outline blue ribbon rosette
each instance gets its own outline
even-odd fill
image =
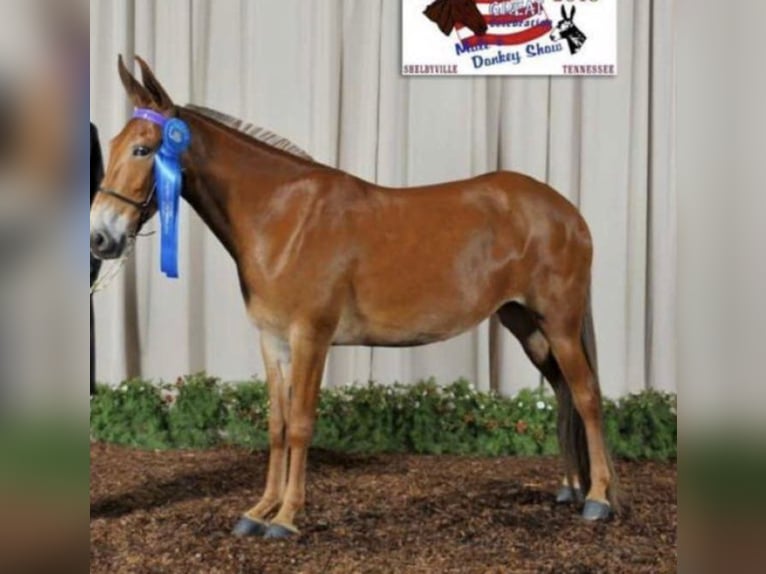
[[[168,278],[178,278],[179,207],[183,178],[180,158],[182,153],[189,147],[191,136],[189,128],[185,122],[177,118],[170,118],[165,121],[163,128],[163,137],[162,144],[155,156],[154,168],[161,233],[161,259],[160,264],[161,270]]]

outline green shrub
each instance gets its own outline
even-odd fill
[[[431,379],[410,385],[357,385],[321,390],[313,445],[331,450],[370,453],[389,452],[411,452],[428,454],[515,455],[550,455],[558,453],[555,399],[547,387],[523,390],[513,397],[481,392],[465,379],[441,387]],[[225,385],[205,375],[195,375],[180,380],[174,385],[157,386],[138,381],[124,383],[115,389],[100,386],[92,404],[91,431],[95,439],[149,448],[172,447],[200,448],[222,443],[260,449],[268,447],[268,392],[264,382],[254,381]],[[674,395],[647,391],[616,401],[604,400],[605,430],[608,443],[616,456],[630,459],[645,458],[665,460],[676,456],[676,399]]]
[[[213,446],[219,442],[222,425],[225,419],[221,385],[217,379],[209,377],[203,374],[195,374],[178,380],[174,386],[178,393],[168,414],[168,422],[170,437],[174,446],[182,448],[201,448]]]
[[[605,407],[605,429],[607,441],[617,456],[629,459],[641,459],[648,458],[666,460],[676,456],[677,431],[676,396],[651,390],[636,394],[632,394],[621,399],[616,403],[607,400]]]
[[[268,417],[269,409],[268,390],[265,384],[251,381],[238,384],[228,384],[223,389],[222,398],[225,411],[224,416],[222,439],[228,444],[244,446],[254,449],[263,449],[268,447]]]
[[[100,386],[91,402],[90,427],[91,435],[96,440],[145,448],[165,448],[170,446],[167,422],[167,411],[160,393],[160,388],[148,382],[134,379],[123,382],[115,388]]]
[[[389,452],[404,451],[403,438],[404,427],[400,423],[400,414],[394,410],[395,397],[399,394],[401,387],[388,387],[370,384],[365,386],[350,386],[325,390],[320,394],[319,411],[313,444],[327,449],[354,452]]]

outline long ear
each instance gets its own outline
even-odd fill
[[[572,6],[572,8],[570,12],[569,20],[572,21],[574,17],[576,9],[576,6]]]
[[[566,20],[568,19],[567,16],[565,7],[562,3],[561,10],[561,14],[563,19]]]
[[[146,89],[138,82],[128,70],[125,65],[121,55],[118,58],[118,70],[123,85],[127,93],[135,107],[148,107],[153,103],[153,99]]]
[[[147,63],[140,57],[136,55],[135,58],[141,69],[143,85],[152,96],[156,104],[160,109],[165,110],[172,108],[174,104],[165,90],[156,78]]]
[[[450,0],[436,0],[426,7],[423,13],[438,26],[442,33],[448,36],[451,34],[455,23],[453,18]]]

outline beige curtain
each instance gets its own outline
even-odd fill
[[[620,1],[618,20],[619,75],[615,78],[403,78],[400,74],[400,0],[255,1],[251,0],[91,0],[91,116],[100,129],[105,146],[127,120],[129,108],[116,72],[117,53],[144,55],[177,103],[200,103],[269,128],[294,141],[319,160],[380,184],[402,186],[462,178],[498,169],[519,170],[546,181],[581,207],[595,240],[593,295],[601,379],[605,394],[615,397],[648,387],[675,390],[676,211],[673,164],[673,15],[671,2]],[[156,237],[143,238],[120,278],[96,296],[99,380],[116,382],[130,375],[170,380],[185,373],[203,370],[231,381],[264,372],[258,350],[258,334],[246,318],[232,261],[191,210],[183,207],[180,280],[170,281],[159,274]],[[339,385],[356,381],[405,382],[434,375],[442,383],[466,376],[484,390],[492,386],[505,393],[540,384],[540,378],[512,337],[488,320],[477,329],[447,342],[414,349],[334,348],[324,384]]]

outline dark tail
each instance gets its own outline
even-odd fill
[[[590,465],[587,441],[584,425],[581,417],[574,406],[569,385],[564,382],[559,388],[559,439],[566,468],[567,475],[571,485],[574,475],[578,478],[583,492],[587,493],[590,488]],[[581,332],[581,340],[584,352],[593,375],[595,387],[600,401],[601,395],[597,366],[597,357],[595,333],[592,315],[590,293],[589,291]],[[620,498],[617,480],[610,454],[607,448],[606,459],[611,479],[607,495],[609,501],[615,511],[619,509],[620,503]],[[603,418],[602,420],[602,435],[603,433]]]

